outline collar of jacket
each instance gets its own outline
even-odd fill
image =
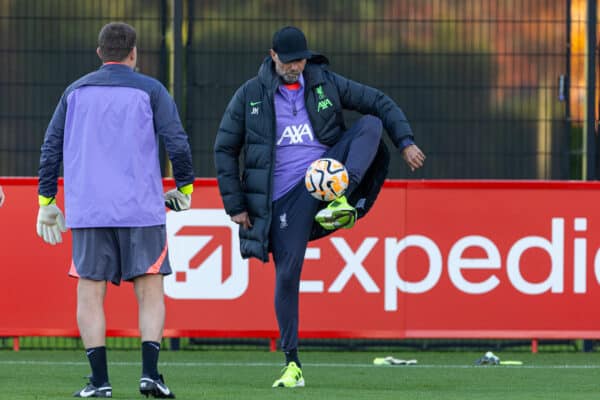
[[[110,63],[105,63],[100,66],[98,70],[111,70],[116,71],[120,70],[129,72],[133,72],[135,70],[134,69],[127,65],[123,63],[109,62]]]
[[[305,89],[311,90],[324,82],[323,70],[327,68],[329,62],[326,57],[319,54],[316,54],[308,60],[304,70],[303,75],[305,82]],[[259,68],[258,77],[262,85],[269,89],[271,93],[275,92],[281,83],[280,77],[276,74],[274,63],[269,55],[267,56]]]

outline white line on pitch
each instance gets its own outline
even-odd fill
[[[532,365],[510,366],[481,366],[457,364],[453,365],[438,365],[426,364],[406,366],[375,366],[371,364],[341,363],[303,363],[303,365],[313,368],[323,367],[330,368],[369,368],[392,369],[408,369],[423,368],[436,369],[459,368],[473,368],[490,370],[511,368],[546,369],[600,369],[600,365]],[[160,365],[172,367],[214,367],[218,366],[233,367],[281,367],[283,363],[255,362],[160,362]],[[0,365],[62,365],[66,366],[71,365],[88,365],[88,362],[66,361],[32,360],[0,360]],[[131,362],[111,361],[108,365],[121,366],[132,366],[139,365],[139,362]]]

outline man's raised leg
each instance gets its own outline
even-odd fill
[[[317,213],[315,219],[324,229],[331,230],[341,228],[352,228],[358,216],[355,207],[346,200],[359,185],[375,157],[381,140],[382,130],[382,121],[373,116],[367,115],[360,118],[344,135],[341,140],[327,151],[323,156],[333,158],[344,163],[349,175],[349,182],[345,194],[339,198],[332,201],[328,206]]]

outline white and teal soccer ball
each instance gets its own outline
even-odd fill
[[[323,201],[331,201],[342,196],[347,188],[349,180],[348,172],[342,163],[332,158],[322,158],[314,161],[307,169],[305,177],[305,184],[306,188],[311,195],[317,199]]]

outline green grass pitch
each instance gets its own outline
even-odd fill
[[[282,354],[258,350],[231,350],[223,351],[199,350],[195,351],[162,351],[159,367],[168,385],[180,399],[375,399],[487,399],[567,399],[571,400],[597,398],[600,392],[600,353],[512,353],[494,352],[503,360],[522,360],[524,366],[474,366],[474,361],[484,354],[469,352],[395,351],[375,352],[371,351],[341,352],[306,351],[301,354],[307,387],[294,389],[270,388],[282,366]],[[3,349],[0,353],[0,399],[23,400],[67,399],[87,382],[82,378],[90,372],[83,351],[60,351],[26,350],[18,352]],[[140,374],[140,355],[138,351],[109,350],[109,372],[113,390],[113,397],[117,399],[140,399],[136,384]],[[388,355],[406,359],[418,359],[418,366],[372,366],[373,358]]]

